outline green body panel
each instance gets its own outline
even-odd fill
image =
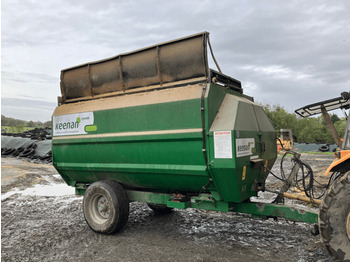
[[[207,114],[206,113],[207,120],[205,124],[206,124],[206,130],[208,130],[213,122],[219,109],[222,102],[225,96],[229,91],[225,89],[212,84],[211,83],[205,103],[205,107]]]
[[[201,121],[199,107],[200,109],[200,99],[196,99],[192,100],[186,100],[182,101],[156,104],[122,108],[99,111],[94,112],[95,118],[95,124],[99,129],[94,133],[99,134],[123,132],[132,131],[132,132],[141,131],[166,130],[171,130],[191,128],[201,128]]]
[[[202,134],[198,132],[163,134],[131,135],[124,136],[76,138],[70,136],[66,139],[53,140],[53,157],[54,165],[66,181],[73,181],[90,184],[96,181],[106,179],[113,179],[118,181],[128,188],[144,188],[152,190],[159,190],[166,192],[170,190],[187,191],[195,192],[200,190],[203,185],[207,183],[208,177],[204,160],[202,154],[198,154],[202,148]],[[89,132],[90,135],[126,132],[155,131],[186,129],[200,129],[201,124],[200,115],[200,99],[161,104],[107,110],[94,112],[94,123],[97,127],[97,132]]]
[[[243,96],[237,94],[233,91],[218,95],[222,90],[218,91],[219,87],[212,86],[209,93],[209,99],[212,91],[215,95],[211,98],[219,97],[222,102],[220,108],[212,107],[215,112],[216,119],[208,123],[209,129],[209,151],[210,166],[218,188],[223,199],[228,202],[241,202],[257,194],[256,184],[264,185],[268,173],[263,166],[256,168],[251,163],[251,157],[261,159],[263,164],[267,164],[270,169],[275,162],[277,153],[275,139],[275,131],[262,108]],[[232,138],[232,159],[219,159],[215,158],[214,131],[224,131],[230,129]],[[244,156],[237,156],[236,147],[236,139],[254,139],[256,145],[252,150],[252,154]],[[209,116],[211,112],[210,103],[208,103]]]
[[[93,122],[85,127],[85,133],[81,135],[54,136],[52,147],[54,165],[65,181],[72,186],[77,185],[77,192],[84,193],[83,184],[88,185],[96,181],[110,179],[118,181],[128,190],[139,190],[158,193],[168,193],[197,194],[201,191],[210,192],[216,201],[233,202],[241,202],[257,194],[256,184],[264,185],[267,173],[263,166],[253,167],[251,163],[251,156],[261,159],[271,167],[276,159],[276,150],[274,130],[261,107],[253,103],[250,98],[236,92],[214,84],[202,85],[205,96],[163,103],[153,103],[103,110],[94,110],[84,113],[93,115]],[[218,130],[229,132],[231,140],[225,142],[231,145],[231,156],[227,158],[215,157],[215,134]],[[244,138],[253,139],[255,144],[249,155],[236,157],[236,141]],[[80,122],[85,118],[80,116],[79,111],[70,113],[78,116]],[[57,123],[54,115],[54,128],[66,126]],[[202,124],[204,124],[205,143],[203,148]],[[144,94],[152,96],[151,91]],[[175,95],[177,88],[173,88]],[[79,110],[79,103],[75,106]],[[200,109],[204,104],[204,111]]]

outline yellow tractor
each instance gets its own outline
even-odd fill
[[[323,116],[331,132],[336,143],[340,149],[335,152],[335,159],[326,171],[325,176],[332,172],[329,185],[331,184],[322,201],[319,213],[319,228],[322,240],[331,255],[340,261],[350,261],[350,120],[344,111],[350,109],[350,92],[343,92],[340,97],[305,106],[294,111],[302,117],[306,117],[322,113]],[[343,141],[342,142],[332,122],[328,112],[336,109],[343,109],[347,121],[347,125]]]
[[[280,136],[278,140],[277,141],[277,149],[278,151],[285,150],[293,150],[293,141],[292,130],[290,129],[280,129]]]

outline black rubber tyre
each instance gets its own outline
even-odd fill
[[[13,152],[12,155],[12,156],[16,157],[21,153],[17,150]]]
[[[338,261],[350,261],[350,172],[348,172],[342,177],[336,181],[335,181],[325,196],[320,207],[319,220],[319,225],[321,237],[325,245],[331,256],[332,256]]]
[[[33,148],[34,150],[37,146],[37,144],[36,143],[32,143],[25,148],[26,149],[28,149],[26,150]]]
[[[22,152],[26,149],[22,147],[18,148],[17,149],[18,152]]]
[[[319,151],[324,152],[328,152],[329,150],[329,146],[328,145],[324,145],[320,147],[319,150]]]
[[[120,184],[115,181],[109,180],[105,180],[103,181],[98,181],[89,186],[85,193],[83,201],[83,210],[85,219],[90,228],[96,232],[104,234],[112,234],[118,232],[126,225],[129,214],[129,202],[126,193]]]
[[[173,208],[170,208],[164,205],[158,204],[148,204],[150,203],[147,204],[150,209],[151,209],[156,213],[162,214],[167,213],[168,213],[172,212]]]
[[[14,148],[10,148],[2,152],[2,155],[9,155],[15,152],[17,150]]]
[[[30,148],[25,150],[18,155],[21,157],[27,157],[33,155],[35,153],[35,149],[34,148]]]

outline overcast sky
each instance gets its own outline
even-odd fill
[[[78,1],[58,1],[2,0],[1,5],[1,46],[1,78],[1,114],[19,119],[39,121],[49,121],[56,104],[57,98],[60,94],[60,70],[72,66],[117,55],[129,51],[181,37],[204,31],[210,32],[211,43],[217,60],[223,72],[241,81],[245,93],[254,97],[256,101],[263,104],[280,105],[290,112],[304,105],[340,96],[341,91],[350,91],[350,1],[245,1],[230,0],[212,1],[117,1],[113,0],[95,1],[90,0]]]

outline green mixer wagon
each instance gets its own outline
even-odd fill
[[[209,68],[208,61],[209,33],[203,32],[198,34],[123,54],[103,60],[88,63],[62,70],[61,75],[61,96],[58,100],[58,105],[53,114],[53,138],[52,142],[53,164],[66,183],[76,188],[76,193],[84,195],[83,208],[85,218],[89,226],[96,232],[110,234],[121,230],[127,222],[130,202],[137,201],[146,203],[156,212],[166,212],[174,208],[195,208],[227,212],[232,211],[267,217],[282,217],[293,220],[317,223],[317,213],[306,212],[280,205],[249,202],[250,198],[265,188],[265,180],[277,157],[276,137],[275,132],[262,107],[254,102],[253,98],[244,94],[240,81]]]

